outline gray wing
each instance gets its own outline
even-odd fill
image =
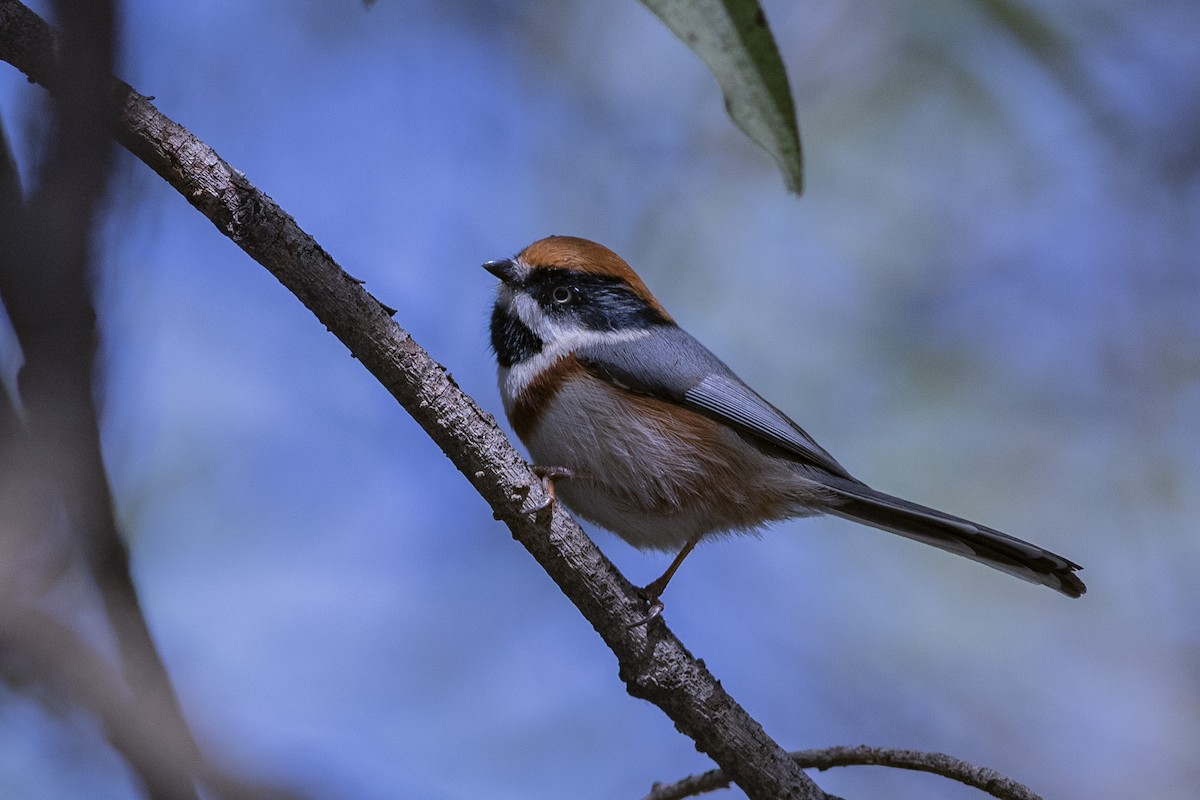
[[[1087,589],[1075,573],[1081,567],[1066,559],[1029,543],[958,517],[875,491],[853,477],[796,424],[743,383],[724,363],[688,334],[674,326],[662,326],[646,337],[629,342],[615,342],[579,348],[574,355],[591,374],[626,389],[701,412],[761,441],[781,449],[801,463],[827,472],[818,479],[840,499],[828,505],[826,511],[955,553],[1032,582],[1046,585],[1071,597],[1080,597]]]
[[[746,385],[718,358],[699,342],[676,325],[654,328],[649,336],[631,341],[594,344],[579,348],[575,353],[577,360],[592,374],[625,389],[674,403],[714,418],[744,433],[776,446],[801,461],[852,481],[858,482],[802,429]]]

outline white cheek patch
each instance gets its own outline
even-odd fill
[[[509,310],[531,331],[543,341],[547,340],[543,330],[548,321],[544,312],[536,301],[525,291],[510,291],[512,296],[509,305]]]
[[[544,343],[551,343],[576,334],[580,330],[577,322],[572,319],[548,314],[535,299],[525,292],[515,292],[510,307],[520,321]]]
[[[506,369],[501,369],[499,376],[500,389],[506,408],[510,412],[516,398],[526,390],[537,377],[559,360],[582,347],[599,344],[631,341],[649,336],[651,331],[647,329],[620,331],[596,331],[581,327],[578,321],[570,315],[558,315],[549,313],[526,291],[502,284],[497,300],[544,344],[540,352]],[[528,272],[529,268],[518,260],[516,264]]]
[[[543,372],[562,358],[583,347],[609,343],[634,341],[651,335],[652,331],[645,329],[625,331],[596,331],[575,328],[563,331],[554,339],[542,339],[545,343],[541,352],[501,372],[500,381],[502,395],[507,406],[518,396]]]

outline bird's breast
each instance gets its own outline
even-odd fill
[[[556,484],[558,494],[574,512],[620,535],[635,546],[672,550],[694,535],[715,531],[752,528],[766,521],[797,513],[797,475],[789,462],[770,456],[723,424],[678,405],[616,387],[588,373],[571,355],[531,378],[524,376],[521,390],[511,396],[504,392],[505,375],[500,377],[509,419],[537,464],[569,468],[575,475]]]

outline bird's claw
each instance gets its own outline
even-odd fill
[[[541,499],[528,508],[526,513],[537,514],[552,507],[557,501],[556,493],[554,485],[555,480],[574,477],[574,472],[564,467],[533,465],[532,472],[541,480],[543,492]]]
[[[652,585],[647,587],[638,589],[638,593],[648,605],[647,613],[644,617],[635,621],[627,626],[627,629],[632,629],[646,625],[653,620],[661,616],[664,609],[664,605],[657,593],[651,593]]]

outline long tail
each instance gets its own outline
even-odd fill
[[[1073,598],[1085,594],[1086,586],[1075,573],[1082,568],[1067,559],[1019,539],[982,525],[876,491],[856,481],[848,481],[832,476],[826,485],[843,502],[827,507],[829,513],[904,536],[968,558],[1027,581],[1047,586]]]

